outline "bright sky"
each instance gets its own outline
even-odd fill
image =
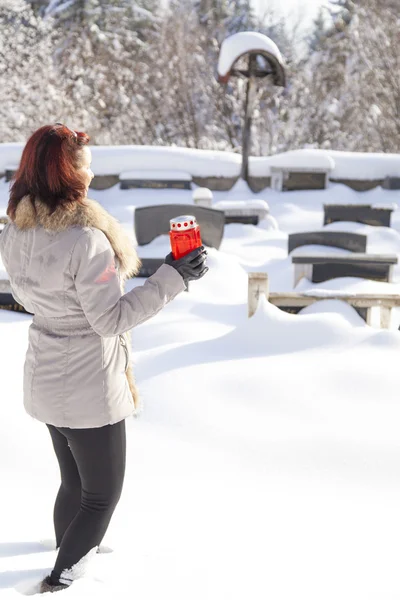
[[[278,12],[282,12],[287,14],[289,18],[295,18],[300,14],[304,15],[305,22],[310,22],[315,16],[320,6],[327,3],[327,0],[252,0],[257,11],[262,15],[265,10],[272,6]]]

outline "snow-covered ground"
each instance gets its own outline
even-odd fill
[[[159,171],[168,171],[171,179],[179,172],[178,178],[199,177],[235,178],[240,176],[242,158],[240,154],[226,151],[213,151],[171,146],[150,146],[136,145],[114,146],[95,146],[90,146],[93,161],[91,167],[95,175],[122,175],[123,180],[129,178],[130,172],[134,171],[133,175],[144,177],[151,171],[151,177],[163,179]],[[331,180],[382,180],[389,176],[400,177],[400,162],[398,154],[349,152],[314,149],[299,149],[269,156],[259,157],[249,156],[249,173],[251,177],[265,178],[270,177],[274,168],[292,171],[302,170],[327,171]],[[4,174],[6,169],[14,169],[18,166],[24,146],[24,143],[0,143],[0,173]]]
[[[328,299],[293,317],[262,301],[254,318],[247,319],[247,271],[268,271],[272,291],[293,290],[293,268],[287,254],[287,233],[323,228],[323,204],[332,201],[385,205],[400,201],[400,193],[377,189],[361,194],[337,184],[324,191],[280,193],[269,190],[255,195],[240,181],[231,192],[214,192],[214,200],[266,199],[280,229],[271,231],[262,226],[227,225],[220,251],[209,249],[209,273],[199,282],[191,282],[190,293],[182,293],[156,317],[132,331],[135,369],[144,404],[142,417],[128,421],[128,457],[125,490],[103,544],[114,552],[95,555],[87,575],[62,594],[69,598],[108,598],[148,600],[394,600],[400,597],[400,405],[397,374],[400,350],[399,313],[394,311],[391,330],[383,331],[366,325],[348,305]],[[0,600],[13,599],[32,594],[38,581],[51,570],[55,557],[52,541],[52,506],[58,486],[58,469],[46,428],[25,415],[22,405],[22,373],[30,316],[0,310],[0,354],[2,398],[0,405],[0,469],[1,477]],[[90,194],[121,220],[133,239],[134,206],[167,202],[191,203],[191,192],[182,190],[120,190],[116,188]],[[400,253],[400,211],[394,212],[392,230],[355,224],[329,226],[368,234],[368,252]],[[301,280],[298,289],[331,289],[400,292],[400,270],[396,269],[392,285],[347,278],[316,285]],[[161,257],[169,251],[168,238],[159,238],[139,253]],[[5,213],[8,185],[0,181],[0,216]],[[143,284],[137,279],[126,286]]]

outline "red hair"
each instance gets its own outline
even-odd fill
[[[19,167],[12,180],[10,197],[6,214],[14,221],[16,209],[21,199],[25,196],[29,196],[33,206],[35,197],[39,198],[49,206],[50,214],[61,204],[69,204],[82,201],[86,194],[86,187],[77,170],[79,168],[82,157],[82,148],[89,143],[89,137],[86,133],[73,131],[64,125],[57,123],[53,125],[46,125],[34,132],[28,140],[23,151]]]

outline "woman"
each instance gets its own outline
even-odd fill
[[[30,137],[23,151],[20,166],[13,181],[7,212],[10,221],[0,234],[0,252],[15,299],[33,315],[24,369],[24,405],[28,414],[47,425],[60,467],[61,484],[54,507],[54,523],[58,553],[54,569],[41,583],[40,592],[61,590],[71,585],[88,556],[100,545],[121,494],[125,470],[125,419],[136,412],[138,396],[129,364],[129,330],[153,316],[186,287],[184,282],[202,277],[208,269],[205,265],[206,252],[203,246],[176,262],[170,253],[158,271],[141,286],[123,294],[125,278],[137,274],[140,262],[129,238],[119,223],[98,203],[87,198],[88,187],[93,177],[88,135],[58,124],[41,127]]]

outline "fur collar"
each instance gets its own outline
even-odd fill
[[[25,196],[18,204],[14,221],[15,225],[20,229],[29,229],[41,225],[44,229],[59,232],[72,226],[87,227],[93,227],[102,231],[108,239],[119,262],[120,274],[124,280],[138,273],[141,265],[140,260],[134,248],[131,240],[120,223],[97,202],[86,198],[83,204],[78,203],[68,206],[58,206],[53,214],[49,216],[49,207],[39,199],[35,198],[36,215],[29,196]]]

